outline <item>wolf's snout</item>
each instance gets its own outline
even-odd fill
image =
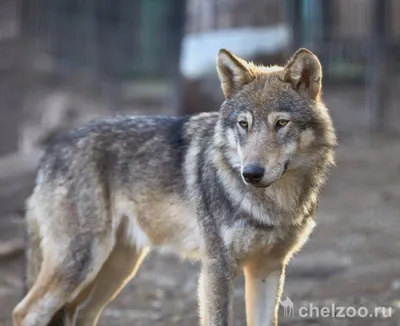
[[[242,175],[245,181],[252,184],[255,184],[260,182],[264,176],[265,170],[264,168],[260,166],[255,164],[250,164],[252,165],[248,165],[243,168]]]

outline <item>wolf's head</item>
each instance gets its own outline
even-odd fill
[[[217,68],[225,100],[221,108],[218,127],[219,141],[224,144],[230,164],[240,170],[244,183],[258,187],[266,187],[279,180],[284,173],[291,170],[310,168],[315,162],[315,156],[321,155],[323,147],[335,146],[336,139],[329,113],[320,99],[322,75],[321,65],[317,57],[307,49],[299,49],[289,61],[285,67],[260,67],[241,59],[225,49],[221,49],[218,54],[217,61]]]

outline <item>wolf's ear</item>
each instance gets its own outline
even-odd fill
[[[304,48],[301,48],[294,54],[285,67],[284,72],[284,82],[290,82],[295,90],[302,94],[315,100],[319,95],[321,90],[322,74],[322,70],[321,65],[317,57],[310,51]]]
[[[249,68],[246,61],[236,56],[229,51],[225,49],[221,49],[218,53],[217,60],[217,69],[222,89],[224,95],[227,99],[231,97],[237,92],[246,84],[250,82],[254,79],[254,75]]]

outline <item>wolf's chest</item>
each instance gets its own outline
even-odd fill
[[[239,260],[241,256],[245,256],[262,248],[268,247],[272,245],[276,242],[277,238],[276,230],[267,228],[259,228],[250,225],[244,221],[240,220],[227,227],[224,227],[221,233],[224,244],[229,251],[233,253]]]
[[[267,256],[270,251],[273,255],[274,248],[279,247],[279,250],[283,256],[290,255],[299,249],[307,240],[315,225],[315,221],[311,220],[298,228],[279,227],[263,228],[258,228],[243,221],[238,221],[222,230],[222,237],[225,245],[238,261],[243,261],[255,254],[264,251]]]

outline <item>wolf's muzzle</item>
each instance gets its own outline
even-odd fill
[[[251,184],[256,184],[260,182],[264,176],[265,170],[264,168],[258,165],[254,164],[249,164],[251,165],[248,165],[243,168],[242,175],[245,181]]]

